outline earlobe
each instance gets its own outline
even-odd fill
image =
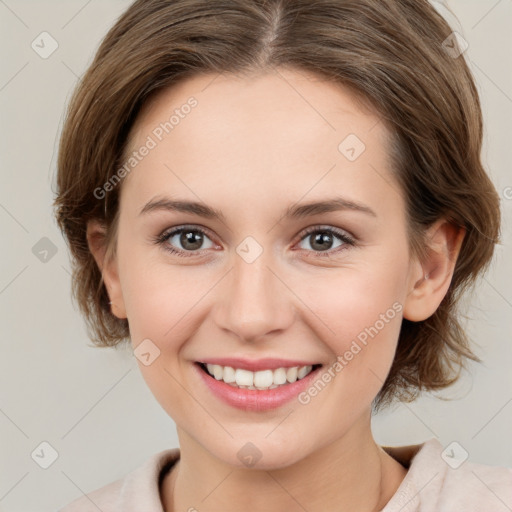
[[[89,249],[95,260],[101,272],[106,289],[110,300],[111,312],[118,318],[123,319],[127,318],[117,266],[117,259],[109,257],[107,250],[107,239],[105,226],[97,220],[92,220],[87,223],[87,240]]]
[[[442,219],[431,226],[427,233],[426,240],[426,257],[422,262],[416,261],[410,268],[410,289],[405,301],[404,310],[404,318],[413,321],[423,321],[430,317],[437,309],[448,291],[466,230]]]

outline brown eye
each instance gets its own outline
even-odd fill
[[[301,239],[301,243],[307,241],[310,248],[304,248],[310,252],[320,253],[317,256],[328,256],[341,250],[347,246],[351,246],[355,244],[354,239],[345,233],[333,228],[327,228],[315,227],[307,230]]]
[[[163,233],[157,240],[164,248],[172,253],[176,253],[185,256],[193,256],[195,251],[212,248],[214,245],[204,230],[196,227],[183,227]],[[209,246],[207,242],[205,247],[205,241],[209,241]]]
[[[184,249],[189,250],[199,250],[203,242],[204,235],[197,231],[187,230],[179,232],[178,239],[180,244]]]

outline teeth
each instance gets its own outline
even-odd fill
[[[228,366],[224,367],[219,365],[206,364],[208,373],[217,380],[222,380],[234,387],[238,387],[243,389],[262,390],[272,389],[302,379],[312,371],[312,366],[310,365],[299,367],[284,368],[284,367],[273,370],[268,369],[255,372],[242,369],[235,369]]]
[[[287,372],[285,368],[279,368],[275,370],[274,371],[273,378],[274,384],[279,385],[285,384],[287,380]]]
[[[262,389],[267,388],[273,384],[273,370],[264,370],[262,371],[258,371],[254,373],[254,387]]]
[[[311,368],[310,366],[307,366],[299,368],[297,375],[297,379],[301,379],[305,377],[311,370]]]
[[[220,380],[223,379],[223,368],[217,365],[213,367],[213,374],[216,380]]]
[[[223,374],[223,378],[224,382],[229,383],[234,383],[236,380],[236,374],[235,370],[231,367],[224,367]],[[218,367],[222,369],[223,368],[217,365]]]
[[[235,378],[237,386],[253,386],[254,377],[254,373],[246,370],[240,369],[235,370]],[[223,371],[223,367],[218,365],[214,365],[218,367],[222,373]]]
[[[293,368],[288,368],[286,371],[286,378],[289,383],[292,383],[296,381],[297,380],[298,372],[298,368],[296,367],[291,367]]]

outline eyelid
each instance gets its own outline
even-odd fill
[[[340,237],[346,238],[351,240],[355,242],[357,238],[345,229],[334,227],[336,226],[328,225],[317,224],[304,229],[300,232],[299,237],[299,242],[303,239],[308,235],[312,233],[324,231],[331,232]]]
[[[357,238],[347,231],[346,230],[329,225],[322,225],[318,224],[309,227],[301,231],[298,240],[294,245],[299,243],[313,233],[322,232],[327,232],[331,233],[344,243],[340,246],[333,249],[329,249],[325,251],[314,251],[302,249],[298,249],[298,251],[304,251],[308,253],[312,253],[315,257],[329,257],[337,254],[347,248],[347,246],[352,247],[356,246]]]
[[[201,233],[209,238],[215,246],[219,246],[215,241],[216,237],[211,235],[210,229],[198,224],[184,224],[182,225],[178,225],[165,229],[159,234],[151,238],[151,242],[162,246],[164,250],[173,254],[184,257],[196,256],[208,250],[204,249],[195,251],[185,251],[182,249],[175,248],[165,242],[177,234],[184,231],[196,231]]]
[[[168,238],[172,234],[176,234],[177,232],[189,230],[192,231],[197,231],[202,233],[208,236],[211,240],[218,238],[207,228],[199,224],[183,224],[181,225],[177,225],[164,229],[156,238],[160,239],[163,238]]]

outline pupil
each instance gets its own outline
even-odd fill
[[[328,247],[332,242],[332,238],[330,234],[323,232],[325,233],[317,233],[314,237],[314,242],[312,245],[314,248],[314,244],[318,244],[318,246],[319,250],[323,251],[329,249],[329,247]]]
[[[192,244],[192,247],[188,247],[191,250],[195,250],[199,249],[202,243],[202,234],[198,232],[192,231],[183,232],[181,236],[180,242],[183,247],[187,248],[187,244],[188,243]]]

